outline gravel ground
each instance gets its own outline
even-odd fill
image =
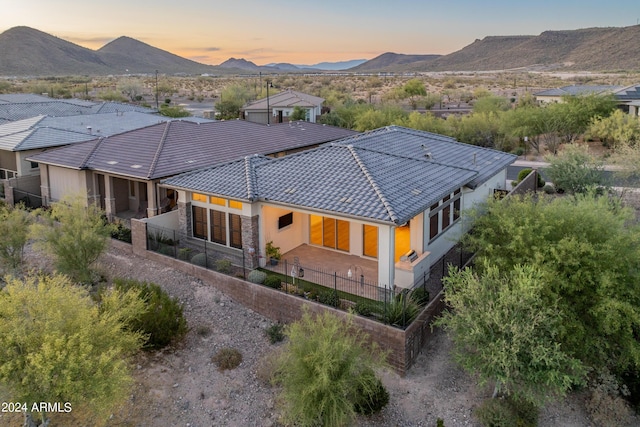
[[[133,372],[135,383],[127,403],[117,410],[108,422],[108,426],[188,426],[193,427],[216,426],[279,426],[276,391],[262,380],[261,367],[266,356],[280,348],[269,343],[264,332],[273,322],[235,302],[210,285],[160,264],[139,258],[113,246],[101,259],[99,268],[108,278],[123,277],[155,282],[183,303],[190,330],[184,342],[176,347],[156,353],[140,354]],[[357,419],[356,426],[436,426],[437,418],[443,418],[445,427],[480,426],[472,417],[473,408],[490,395],[490,390],[476,388],[474,380],[453,363],[450,356],[451,343],[444,333],[437,331],[405,378],[389,371],[381,373],[382,379],[390,394],[390,403],[381,413],[373,417]],[[591,425],[587,418],[581,395],[572,395],[567,399],[544,408],[540,416],[540,426],[582,427]],[[211,361],[212,356],[222,347],[231,347],[242,351],[243,361],[235,370],[220,372]],[[29,252],[30,263],[42,266],[47,261]],[[69,425],[67,420],[54,418],[51,425]]]

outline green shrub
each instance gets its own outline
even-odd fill
[[[219,259],[221,260],[216,260],[215,265],[215,270],[219,272],[225,274],[229,274],[232,270],[232,265],[230,261],[225,259]]]
[[[325,291],[318,294],[318,295],[317,299],[320,303],[334,307],[338,307],[340,303],[340,300],[338,295],[337,292],[333,291]]]
[[[489,427],[510,427],[514,426],[521,427],[536,427],[538,418],[538,408],[531,403],[524,400],[515,400],[509,397],[504,398],[494,398],[485,400],[481,405],[476,408],[474,413],[479,422],[484,426]]]
[[[373,312],[371,304],[367,302],[361,301],[357,301],[353,307],[353,311],[359,315],[367,317],[367,316],[371,316]]]
[[[404,327],[411,323],[419,313],[420,307],[413,298],[405,293],[401,293],[386,304],[386,311],[383,307],[382,317],[384,322],[395,326]]]
[[[181,248],[178,250],[178,254],[177,258],[180,260],[184,261],[188,261],[190,258],[191,250],[192,252],[191,248]]]
[[[157,284],[127,279],[115,279],[115,288],[124,292],[130,289],[138,290],[140,297],[145,303],[147,310],[137,319],[132,320],[129,326],[133,331],[139,331],[148,336],[144,348],[149,349],[157,349],[165,347],[173,341],[180,339],[185,335],[188,329],[186,320],[183,314],[183,307],[176,298],[172,298]]]
[[[429,301],[430,295],[427,289],[423,286],[421,286],[413,289],[410,294],[411,299],[413,299],[419,306],[423,306],[427,305]]]
[[[283,341],[284,337],[284,325],[280,323],[276,323],[267,328],[265,332],[271,344],[275,344],[275,343]]]
[[[281,285],[281,280],[280,276],[272,275],[268,275],[265,279],[263,283],[265,286],[276,289],[280,289]]]
[[[212,361],[221,371],[233,369],[240,365],[242,361],[242,354],[237,349],[233,348],[225,347],[220,350],[212,357]]]
[[[175,255],[175,248],[172,246],[167,245],[161,243],[158,248],[157,252],[163,255],[168,256],[174,257]]]
[[[131,236],[131,229],[127,227],[121,222],[118,222],[112,225],[111,233],[111,237],[115,239],[129,243],[132,243]]]
[[[555,194],[556,192],[555,188],[554,186],[550,184],[545,184],[542,189],[545,194]]]
[[[208,262],[207,257],[205,253],[198,253],[191,258],[191,263],[198,266],[207,268],[206,267],[208,266]]]
[[[532,172],[532,168],[526,168],[521,170],[518,174],[517,180],[516,180],[512,182],[512,186],[514,187],[521,182]],[[545,186],[545,182],[540,173],[537,173],[537,186],[538,188],[542,188]]]
[[[247,278],[248,282],[259,284],[263,284],[267,278],[267,274],[265,272],[258,270],[252,270],[249,274]]]
[[[371,370],[367,370],[361,375],[370,377],[365,381],[361,381],[356,388],[356,395],[354,401],[354,409],[356,413],[364,415],[371,415],[380,411],[389,403],[389,394],[380,379],[376,377],[374,372]]]

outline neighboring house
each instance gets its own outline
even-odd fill
[[[40,115],[47,115],[55,117],[99,114],[102,113],[111,113],[132,111],[150,114],[157,114],[156,110],[135,105],[113,102],[98,102],[75,99],[55,99],[44,96],[28,94],[0,94],[0,124],[12,121],[20,120],[33,117]]]
[[[315,123],[321,114],[323,98],[318,97],[303,93],[290,90],[286,90],[245,105],[241,110],[244,119],[248,121],[265,124],[272,124],[288,122],[291,115],[296,107],[302,108],[306,113],[305,121]]]
[[[181,237],[210,242],[227,252],[236,251],[255,267],[259,262],[257,256],[264,253],[266,243],[271,241],[285,253],[305,245],[373,262],[378,286],[393,285],[410,288],[417,278],[429,272],[430,267],[452,247],[464,231],[460,215],[498,190],[506,190],[506,169],[517,156],[490,149],[460,143],[449,137],[393,126],[338,140],[314,149],[274,159],[261,156],[249,156],[205,169],[197,170],[162,181],[162,186],[177,192],[179,220],[174,221]],[[402,257],[414,250],[412,257]]]
[[[118,112],[56,117],[39,115],[34,117],[5,123],[0,125],[0,180],[18,178],[19,182],[12,183],[24,191],[36,194],[40,194],[40,170],[37,163],[26,159],[44,150],[96,139],[101,136],[105,137],[165,121],[174,120],[167,117],[135,111]],[[201,118],[186,118],[198,122],[209,121]]]
[[[569,96],[602,95],[613,94],[618,102],[618,107],[627,113],[635,117],[639,117],[640,99],[640,85],[632,85],[627,87],[610,85],[589,86],[577,85],[572,85],[559,88],[551,89],[535,93],[534,95],[537,101],[541,103],[562,102],[564,97]]]
[[[157,187],[160,180],[199,168],[206,167],[247,155],[256,154],[279,156],[314,146],[357,133],[346,129],[302,122],[267,126],[240,120],[196,123],[191,121],[176,120],[145,127],[109,137],[99,138],[48,151],[31,156],[26,160],[38,163],[41,170],[41,192],[44,204],[59,200],[68,194],[87,194],[87,203],[96,203],[102,207],[110,218],[150,217],[174,208],[176,200],[173,190]]]

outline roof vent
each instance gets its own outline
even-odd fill
[[[428,159],[432,159],[432,155],[431,152],[428,152],[423,155]]]

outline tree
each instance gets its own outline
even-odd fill
[[[420,79],[415,78],[406,82],[403,87],[403,91],[405,95],[405,97],[409,99],[410,104],[414,110],[417,108],[417,104],[418,98],[427,94],[424,84]]]
[[[301,121],[307,120],[307,110],[303,109],[302,107],[296,106],[295,106],[292,113],[291,112],[290,119],[292,121],[296,121],[303,120]]]
[[[625,113],[621,110],[617,110],[607,117],[593,117],[587,131],[587,136],[593,138],[599,138],[605,146],[615,149],[622,146],[635,145],[640,139],[640,121],[635,117]]]
[[[373,397],[380,386],[376,376],[372,374],[374,368],[382,366],[385,355],[377,348],[367,348],[365,344],[365,336],[353,328],[351,316],[344,322],[328,312],[312,317],[306,309],[301,320],[290,325],[285,332],[289,339],[278,362],[277,380],[282,386],[282,399],[286,419],[300,426],[341,426],[349,424],[355,415],[354,404],[361,401],[363,395]]]
[[[546,159],[550,164],[546,171],[547,175],[558,191],[572,193],[583,193],[592,187],[601,187],[604,183],[604,174],[603,176],[604,165],[603,161],[597,159],[589,153],[587,146],[572,144],[566,146],[557,156],[547,156]]]
[[[34,412],[39,413],[42,424],[48,425],[48,414],[30,406],[34,402],[60,402],[68,410],[75,412],[84,411],[98,418],[106,418],[110,410],[126,399],[128,387],[131,383],[127,358],[139,349],[143,340],[139,334],[128,331],[123,325],[145,309],[134,293],[123,294],[113,293],[106,295],[101,311],[85,289],[74,285],[64,276],[42,277],[31,277],[23,281],[11,279],[0,295],[0,380],[9,391],[11,400],[17,402],[29,402],[25,414],[27,426],[35,425],[32,420]]]
[[[43,214],[46,223],[35,223],[30,234],[37,240],[38,245],[55,258],[56,271],[68,275],[75,281],[82,283],[92,283],[92,267],[102,253],[106,250],[110,236],[111,226],[105,223],[101,209],[94,204],[84,205],[83,197],[69,197],[52,205],[50,212]]]
[[[163,104],[160,104],[159,113],[164,116],[175,118],[186,117],[190,117],[191,113],[184,108],[185,107],[179,105],[173,106],[164,102]]]
[[[499,96],[491,95],[479,97],[474,103],[473,108],[473,113],[495,113],[509,110],[511,107],[508,99]]]
[[[490,200],[473,215],[473,232],[464,237],[468,250],[477,252],[477,265],[481,276],[486,260],[502,271],[510,271],[518,265],[533,265],[542,273],[544,286],[540,291],[546,303],[555,307],[562,316],[562,323],[556,339],[568,354],[579,359],[587,366],[597,371],[606,368],[617,373],[640,366],[640,343],[635,332],[640,330],[640,289],[636,286],[640,269],[640,229],[635,223],[633,212],[620,206],[616,200],[589,192],[571,197],[553,198],[538,195],[537,202],[531,197],[514,197],[499,201]]]
[[[221,119],[237,119],[240,115],[240,110],[244,104],[253,99],[253,92],[245,85],[233,84],[224,88],[220,96],[220,101],[215,103],[215,107]]]
[[[568,354],[556,340],[562,325],[562,313],[543,297],[544,286],[542,273],[534,266],[517,266],[507,274],[501,274],[497,267],[486,264],[479,275],[470,269],[454,271],[444,279],[445,299],[449,309],[435,322],[450,334],[455,346],[454,357],[461,366],[470,372],[478,375],[481,383],[494,382],[494,399],[500,393],[540,405],[558,395],[564,395],[571,386],[585,381],[586,369],[578,359]]]
[[[0,240],[0,265],[10,271],[16,271],[22,264],[24,247],[28,240],[30,225],[33,221],[29,213],[18,207],[12,209],[4,206],[0,206],[0,235],[3,237]]]

